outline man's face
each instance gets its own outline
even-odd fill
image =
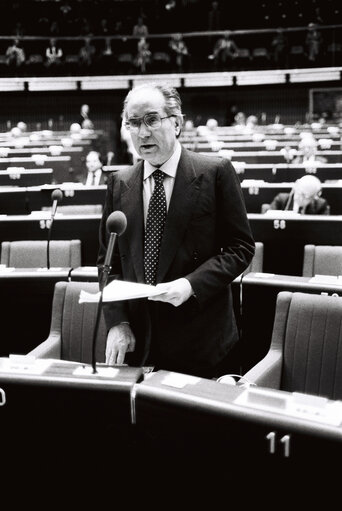
[[[130,133],[134,147],[140,157],[155,166],[159,166],[169,159],[174,151],[176,140],[176,135],[180,132],[175,117],[170,117],[162,120],[160,128],[153,130],[149,129],[142,120],[138,130],[131,130]],[[162,117],[166,117],[165,104],[165,100],[162,94],[159,90],[146,88],[133,92],[127,103],[126,110],[126,118],[142,118],[145,114],[152,113],[157,113]]]
[[[86,160],[86,164],[89,171],[95,171],[101,167],[101,163],[97,154],[95,153],[89,153],[87,156]]]

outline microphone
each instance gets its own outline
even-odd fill
[[[54,189],[51,195],[52,202],[53,201],[52,205],[51,214],[51,219],[53,220],[57,210],[58,202],[63,199],[63,194],[61,190],[59,189]]]
[[[108,278],[111,268],[111,262],[117,236],[119,236],[125,232],[127,225],[127,219],[124,213],[120,211],[113,211],[108,217],[106,223],[106,228],[110,235],[106,253],[105,258],[104,264],[102,269],[101,282],[100,281],[102,291],[107,283]]]
[[[51,195],[52,202],[51,215],[50,223],[48,231],[47,250],[47,269],[50,269],[50,243],[52,227],[58,204],[59,201],[63,198],[63,194],[61,190],[59,189],[54,189]]]
[[[111,271],[111,263],[117,236],[121,235],[125,232],[127,225],[127,219],[124,213],[118,210],[111,213],[108,217],[106,223],[106,229],[110,234],[104,262],[99,282],[100,292],[100,296],[97,309],[93,338],[92,349],[92,361],[93,373],[97,373],[96,366],[96,340],[98,331],[103,299],[103,290],[107,283],[110,271]]]

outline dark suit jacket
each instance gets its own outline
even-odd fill
[[[330,207],[325,199],[321,198],[314,198],[308,205],[305,210],[304,214],[317,215],[330,215]],[[270,206],[270,210],[285,210],[286,205],[289,199],[290,198],[289,205],[287,209],[292,212],[293,208],[293,197],[290,197],[290,193],[278,193],[274,198]]]
[[[107,183],[107,181],[108,173],[103,171],[102,172],[100,178],[99,185],[102,185]],[[86,184],[88,175],[88,172],[86,172],[84,176],[83,174],[80,180],[83,184]]]
[[[132,365],[144,365],[149,351],[153,331],[153,342],[157,352],[157,366],[169,370],[194,374],[212,368],[227,354],[238,338],[233,309],[230,284],[249,265],[254,253],[254,245],[238,177],[229,160],[215,157],[208,157],[191,152],[183,148],[178,168],[164,231],[158,267],[157,282],[165,282],[185,277],[190,281],[195,295],[178,307],[169,304],[141,299],[104,304],[104,312],[108,329],[122,321],[129,321],[136,338],[136,350],[128,362]],[[143,254],[144,224],[143,205],[143,161],[111,174],[108,180],[107,193],[100,230],[99,269],[104,261],[108,237],[106,233],[106,220],[111,211],[122,210],[127,218],[127,227],[124,233],[118,237],[113,262],[112,273],[127,281],[144,283]]]

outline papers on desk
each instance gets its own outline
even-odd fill
[[[342,285],[342,275],[337,276],[323,275],[318,274],[311,278],[309,282],[312,283],[322,283],[338,285]]]
[[[290,210],[267,210],[264,214],[269,217],[276,218],[293,218],[293,217],[297,218],[302,216],[301,214]]]
[[[103,289],[103,301],[106,302],[118,301],[131,299],[144,298],[156,295],[161,294],[159,290],[154,286],[118,280],[114,280]],[[100,298],[100,292],[96,293],[89,293],[83,290],[81,290],[79,298],[79,303],[92,302],[98,302]]]

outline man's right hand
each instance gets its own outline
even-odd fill
[[[128,323],[122,323],[111,328],[108,333],[106,347],[106,364],[111,365],[119,364],[123,364],[125,358],[126,352],[133,352],[135,348],[135,337]]]

